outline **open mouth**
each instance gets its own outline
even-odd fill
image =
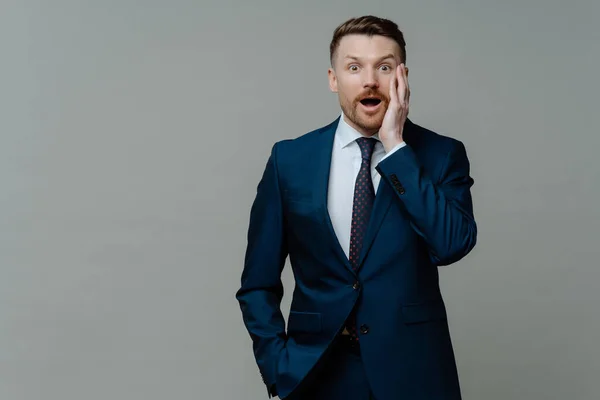
[[[368,113],[375,113],[379,111],[379,107],[381,103],[382,105],[382,100],[378,98],[372,97],[368,97],[361,100],[360,101],[364,111]]]
[[[360,101],[364,106],[371,107],[373,107],[378,105],[381,103],[381,99],[377,98],[365,98]]]

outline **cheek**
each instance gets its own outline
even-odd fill
[[[353,103],[356,98],[357,94],[351,91],[345,90],[346,91],[341,91],[339,92],[341,96],[343,102],[349,105],[353,104]]]
[[[358,86],[350,82],[339,82],[338,80],[338,92],[345,98],[346,98],[351,101],[355,99],[356,97],[360,95],[361,91],[361,90],[360,86]]]
[[[380,79],[380,89],[384,89],[387,91],[389,88],[391,78],[388,74]]]

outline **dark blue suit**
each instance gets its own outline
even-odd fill
[[[465,148],[460,141],[440,135],[407,121],[404,130],[405,146],[378,164],[377,170],[382,177],[363,247],[358,271],[354,272],[335,235],[327,208],[327,192],[332,146],[338,119],[331,124],[292,140],[285,140],[274,144],[251,210],[247,249],[241,287],[236,294],[250,336],[258,366],[270,394],[284,398],[294,391],[321,357],[343,327],[350,312],[355,306],[363,361],[371,390],[377,400],[455,400],[461,397],[445,306],[440,292],[437,267],[454,263],[468,254],[475,245],[477,233],[470,191],[473,181]],[[287,328],[280,309],[282,294],[281,271],[288,254],[296,283]]]

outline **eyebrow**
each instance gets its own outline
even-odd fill
[[[378,59],[377,62],[378,62],[391,58],[395,58],[395,56],[391,53],[388,54]],[[348,55],[344,57],[344,59],[353,60],[357,60],[358,62],[359,58],[358,57],[350,55]]]

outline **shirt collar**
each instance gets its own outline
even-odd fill
[[[336,130],[336,134],[339,140],[340,146],[342,149],[349,145],[357,139],[364,136],[345,121],[345,116],[343,112],[342,113]],[[380,142],[378,132],[371,137]]]

